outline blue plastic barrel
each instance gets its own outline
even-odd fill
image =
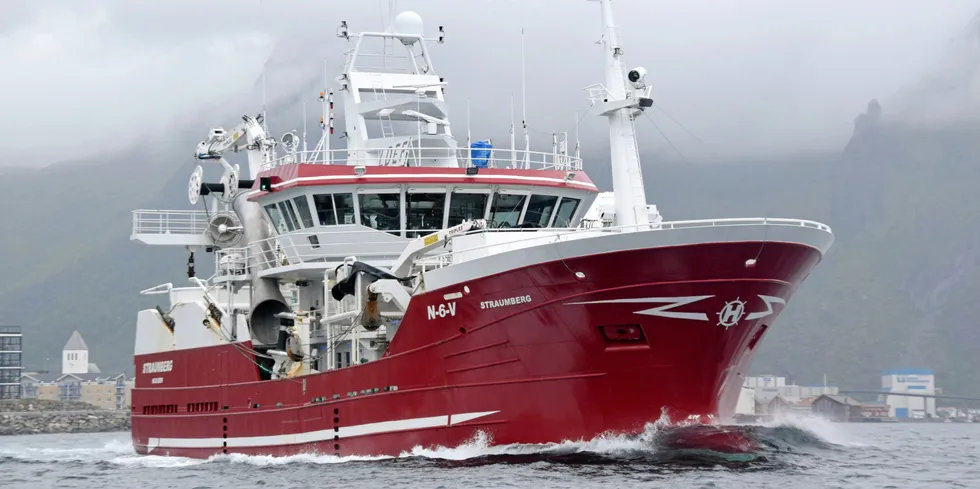
[[[493,147],[489,141],[476,141],[471,144],[471,161],[474,166],[480,168],[487,168]]]

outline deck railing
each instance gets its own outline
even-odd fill
[[[333,264],[340,263],[345,257],[354,255],[363,260],[395,261],[410,240],[381,231],[369,229],[365,230],[340,230],[321,232],[295,232],[251,243],[244,247],[218,250],[215,254],[217,276],[227,278],[233,276],[247,278],[248,263],[251,258],[260,272],[296,265],[314,263]],[[424,269],[440,268],[452,264],[459,254],[485,250],[490,254],[517,247],[582,238],[607,233],[620,233],[637,229],[636,225],[592,228],[496,229],[475,230],[465,234],[499,232],[520,235],[508,241],[463,249],[452,249],[451,242],[448,251],[439,250],[429,253],[415,262],[416,267]],[[771,218],[727,218],[662,222],[647,225],[650,229],[669,230],[700,228],[767,225],[811,228],[830,233],[832,228],[819,222],[797,219]],[[428,234],[435,230],[410,230],[414,232]],[[389,233],[401,233],[394,230]]]
[[[132,235],[149,234],[167,234],[184,235],[193,234],[198,235],[204,233],[208,226],[208,217],[206,211],[166,210],[134,210],[133,215]]]
[[[563,229],[549,228],[541,230],[546,232],[541,234],[529,233],[527,237],[457,250],[456,249],[436,254],[431,254],[417,261],[415,265],[427,268],[439,268],[452,264],[460,253],[469,253],[486,250],[488,255],[495,254],[494,249],[498,249],[498,252],[513,249],[516,245],[533,245],[535,240],[544,243],[594,236],[598,233],[618,233],[636,230],[641,230],[644,226],[650,229],[669,230],[701,228],[767,225],[810,228],[832,233],[831,228],[823,223],[807,220],[784,218],[722,218],[720,219],[687,220],[652,223],[646,226],[627,225],[621,226],[582,228],[569,228]],[[493,232],[497,230],[484,230],[479,232]],[[547,231],[560,231],[554,234]]]
[[[345,149],[300,151],[280,157],[262,168],[266,170],[283,165],[297,163],[331,165],[425,166],[431,166],[430,161],[450,161],[461,167],[484,166],[493,168],[571,171],[582,171],[582,160],[573,156],[554,152],[527,151],[498,148],[491,148],[489,158],[475,158],[473,152],[481,148],[427,147],[404,146],[394,148],[353,150]]]

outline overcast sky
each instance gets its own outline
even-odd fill
[[[42,164],[74,151],[90,154],[134,141],[159,139],[179,124],[233,125],[235,120],[208,120],[215,115],[259,111],[262,102],[256,82],[266,65],[270,100],[303,87],[320,72],[327,56],[334,77],[345,45],[333,35],[340,20],[347,20],[353,30],[381,30],[383,0],[72,0],[3,0],[4,15],[0,20],[0,105],[3,109],[0,131],[6,144],[0,164]],[[704,146],[655,109],[650,114],[679,149],[690,157],[762,155],[844,147],[854,118],[874,96],[881,99],[887,113],[887,98],[927,72],[951,37],[957,35],[980,8],[979,0],[686,0],[614,0],[628,64],[646,66],[657,103],[703,141]],[[581,0],[400,0],[397,8],[419,11],[430,34],[441,24],[446,26],[447,44],[432,47],[435,69],[449,80],[448,97],[457,128],[464,123],[466,99],[471,99],[474,135],[507,131],[510,93],[520,101],[520,30],[525,27],[529,124],[537,131],[572,130],[574,112],[588,107],[582,87],[601,80],[599,5]],[[581,127],[584,143],[604,144],[603,121],[587,119]],[[640,120],[638,128],[645,147],[661,147],[665,144],[648,120]],[[316,93],[307,93],[313,111]]]

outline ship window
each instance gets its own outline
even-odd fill
[[[553,226],[559,228],[566,228],[571,227],[571,221],[580,202],[580,199],[564,197],[560,201]]]
[[[296,229],[296,230],[301,229],[300,222],[290,201],[287,200],[282,203],[286,210],[287,223],[291,225],[291,230]]]
[[[448,226],[451,227],[460,224],[465,221],[483,219],[485,215],[489,194],[483,193],[455,193],[451,196],[449,208]]]
[[[265,206],[265,208],[273,225],[277,231],[281,233],[286,231],[285,222],[280,213],[279,210],[275,204],[270,204]]]
[[[349,193],[343,193],[341,194],[334,194],[334,201],[337,219],[339,224],[355,224],[355,212],[353,195]]]
[[[352,194],[345,193],[343,194],[319,194],[313,196],[315,209],[321,226],[330,226],[340,224],[354,224],[354,210]]]
[[[300,218],[301,220],[302,226],[306,228],[313,227],[313,220],[306,195],[294,198],[294,202]]]
[[[429,233],[419,231],[428,230],[438,230],[442,229],[446,195],[443,191],[443,193],[406,193],[407,219],[408,238],[415,238]]]
[[[516,227],[523,209],[527,196],[518,194],[505,194],[497,193],[491,206],[489,219],[494,226],[503,228]]]
[[[558,198],[557,196],[537,195],[532,195],[529,200],[522,223],[522,227],[547,227],[554,212]]]
[[[319,222],[321,226],[327,226],[336,225],[337,223],[333,199],[333,194],[319,194],[313,196],[315,208],[318,216]]]
[[[374,229],[391,232],[396,235],[400,235],[400,193],[365,193],[358,195],[360,210],[360,224]]]
[[[288,205],[288,201],[284,202],[279,202],[280,213],[283,217],[283,221],[284,221],[288,231],[295,231],[296,229],[295,215],[291,215],[292,213],[291,207]]]

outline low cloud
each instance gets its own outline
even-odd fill
[[[30,1],[7,0],[0,28],[0,58],[6,61],[0,76],[0,104],[6,112],[0,126],[6,146],[0,165],[42,164],[154,140],[183,124],[231,125],[240,114],[261,111],[260,81],[265,66],[269,104],[306,96],[313,111],[325,59],[331,78],[339,73],[345,44],[334,36],[339,21],[347,19],[353,31],[381,29],[388,1],[230,0],[147,2],[128,0]],[[648,114],[685,156],[715,159],[843,147],[851,132],[853,117],[877,96],[888,111],[888,96],[927,71],[946,41],[974,14],[974,0],[936,0],[927,7],[917,0],[876,0],[805,3],[770,0],[705,0],[701,2],[651,2],[647,0],[614,0],[629,65],[646,65],[657,104],[672,116],[654,109]],[[519,123],[521,102],[520,31],[525,28],[529,122],[533,141],[549,146],[551,131],[574,131],[574,113],[588,107],[582,87],[602,80],[599,13],[596,3],[565,0],[401,0],[397,8],[419,11],[431,35],[438,25],[446,25],[448,43],[432,48],[436,69],[449,80],[448,94],[456,134],[465,134],[466,104],[470,100],[474,138],[505,134],[510,123],[510,96],[514,93]],[[602,119],[591,117],[582,120],[582,142],[592,147],[606,144]],[[638,124],[644,145],[669,153],[674,151],[648,120]]]

